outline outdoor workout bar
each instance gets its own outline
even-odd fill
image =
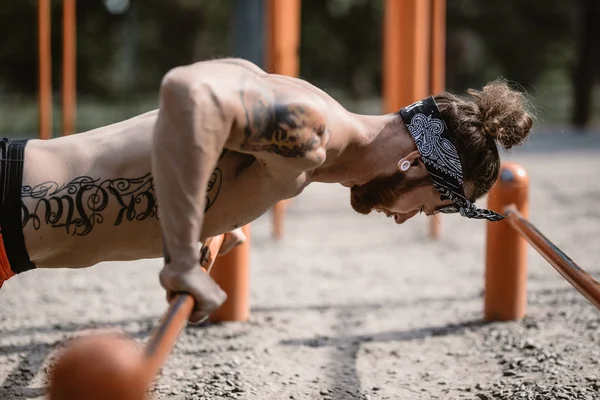
[[[501,168],[499,178],[489,194],[488,208],[507,216],[505,220],[487,223],[487,239],[484,307],[484,318],[489,321],[519,320],[525,316],[526,304],[527,262],[527,249],[528,244],[538,251],[567,281],[595,306],[600,309],[600,284],[578,265],[534,226],[527,218],[528,210],[529,177],[522,167],[513,163],[504,163]]]

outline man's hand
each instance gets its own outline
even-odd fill
[[[234,248],[245,242],[246,237],[241,227],[232,231],[223,234],[223,241],[220,246],[217,254],[211,254],[209,247],[205,245],[201,247],[200,252],[200,264],[205,270],[209,270],[216,257],[226,254]]]
[[[183,293],[191,294],[195,301],[195,307],[189,319],[189,323],[196,324],[202,322],[208,317],[208,315],[217,309],[225,302],[227,295],[205,271],[198,265],[188,268],[178,268],[170,263],[162,269],[159,275],[160,283],[167,292],[167,300],[170,302],[175,295]]]
[[[223,243],[220,248],[218,255],[223,255],[227,253],[239,245],[245,242],[246,237],[241,227],[234,230],[226,233],[225,234]]]

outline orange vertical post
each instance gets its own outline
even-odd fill
[[[446,71],[445,65],[446,63],[446,0],[432,0],[431,17],[432,24],[431,25],[431,53],[430,84],[432,94],[437,94],[445,89]]]
[[[527,273],[527,241],[514,229],[510,225],[509,221],[504,220],[493,222],[487,222],[485,282],[484,305],[484,318],[488,321],[497,321],[520,320],[525,316],[527,299],[526,295]],[[512,163],[504,163],[501,168],[500,174],[496,183],[488,194],[488,208],[504,215],[504,209],[511,204],[527,219],[529,212],[529,178],[527,173],[520,165]]]
[[[266,7],[268,30],[267,29],[266,63],[268,72],[295,77],[299,75],[299,56],[301,0],[267,0]],[[273,209],[273,238],[278,239],[283,238],[285,209],[290,200],[284,200],[277,203]]]
[[[430,91],[432,95],[442,92],[445,88],[446,68],[445,70],[446,56],[446,0],[432,0],[431,13],[431,41],[430,76]],[[429,217],[430,223],[430,237],[437,239],[441,234],[441,221],[442,215],[439,214],[434,217]]]
[[[276,240],[280,240],[284,234],[284,230],[285,210],[290,200],[281,200],[274,205],[272,211],[273,221],[272,219],[273,224],[272,228],[273,236]]]
[[[384,109],[386,113],[396,112],[400,108],[410,104],[428,95],[429,91],[430,69],[430,43],[431,31],[430,27],[431,3],[427,0],[386,0],[385,5],[384,18],[383,85]]]
[[[266,55],[267,59],[266,65],[269,72],[289,76],[298,76],[299,72],[299,61],[300,25],[301,0],[267,0],[266,9],[268,26]]]
[[[247,225],[242,228],[247,240],[226,254],[216,258],[214,266],[210,271],[210,275],[221,287],[227,294],[227,299],[222,306],[210,315],[209,320],[213,322],[240,321],[247,321],[250,316],[250,304],[249,300],[250,294],[249,274],[250,256],[250,225]]]
[[[38,0],[38,42],[39,64],[39,91],[38,95],[39,109],[39,135],[40,139],[50,139],[52,136],[52,93],[51,70],[51,7],[50,0]]]
[[[69,135],[75,132],[76,108],[76,0],[63,0],[63,52],[62,93],[62,135]]]

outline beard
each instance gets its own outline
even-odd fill
[[[404,194],[417,187],[431,183],[430,177],[426,176],[413,180],[408,180],[403,173],[399,172],[390,176],[376,178],[362,185],[356,185],[351,187],[350,192],[350,203],[353,209],[360,214],[367,215],[376,207],[390,207],[400,195]]]

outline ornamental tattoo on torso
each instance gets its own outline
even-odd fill
[[[62,185],[56,182],[50,181],[44,182],[34,186],[23,186],[21,191],[22,223],[23,228],[29,224],[37,231],[44,225],[48,225],[54,228],[63,228],[67,234],[75,236],[86,236],[92,231],[96,224],[104,223],[107,208],[114,205],[118,207],[116,214],[111,222],[115,226],[119,226],[125,221],[142,221],[149,218],[157,218],[157,206],[154,191],[153,180],[149,173],[141,177],[132,179],[122,178],[101,180],[86,176],[80,176]]]
[[[43,182],[34,186],[22,186],[21,194],[22,227],[29,225],[35,230],[47,226],[64,229],[65,233],[74,236],[85,236],[91,233],[96,225],[106,223],[117,226],[130,222],[158,219],[158,209],[153,178],[150,173],[137,178],[126,178],[104,179],[81,176],[63,184],[52,181]],[[222,183],[222,172],[218,167],[213,170],[207,187],[205,213],[214,204],[217,199]],[[111,219],[106,221],[109,207]]]

